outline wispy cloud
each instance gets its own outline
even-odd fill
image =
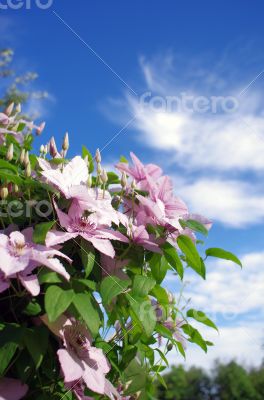
[[[144,79],[145,91],[138,99],[128,93],[122,101],[111,101],[111,119],[115,114],[114,109],[125,105],[129,114],[137,115],[133,128],[136,128],[138,140],[149,148],[159,150],[160,158],[165,156],[168,161],[167,172],[180,168],[182,178],[176,177],[178,192],[187,202],[192,210],[202,213],[223,224],[235,227],[261,223],[264,218],[264,191],[261,179],[264,171],[264,114],[262,105],[264,101],[262,87],[264,83],[264,74],[260,74],[259,68],[249,69],[246,77],[237,66],[230,65],[231,49],[211,68],[200,60],[187,60],[183,57],[177,57],[171,52],[160,55],[150,60],[141,56],[140,65]]]

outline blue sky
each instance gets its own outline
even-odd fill
[[[117,160],[120,154],[128,155],[131,149],[143,160],[159,163],[175,182],[176,191],[187,203],[192,211],[200,212],[212,218],[214,226],[207,242],[209,246],[220,246],[235,252],[243,259],[245,265],[242,274],[236,267],[220,263],[210,263],[206,286],[191,276],[186,290],[194,305],[210,312],[218,322],[222,334],[214,339],[217,345],[206,358],[191,348],[188,362],[206,366],[216,357],[236,357],[249,363],[259,363],[264,354],[259,348],[264,341],[263,304],[262,294],[264,287],[263,243],[264,197],[263,181],[264,161],[264,120],[263,111],[264,63],[263,40],[264,33],[263,16],[264,7],[262,1],[237,0],[231,1],[169,1],[165,3],[149,1],[88,2],[83,0],[61,2],[54,0],[50,8],[44,10],[37,7],[37,0],[31,0],[31,9],[26,9],[26,1],[21,9],[0,10],[0,47],[12,46],[16,51],[16,69],[38,71],[39,78],[35,85],[36,90],[46,89],[51,98],[41,105],[32,102],[31,107],[37,107],[47,123],[47,128],[39,143],[46,142],[51,134],[60,141],[66,130],[71,134],[71,155],[79,151],[81,144],[86,144],[93,153],[97,147],[103,148],[104,163],[108,165]],[[230,308],[237,315],[232,320],[225,315],[225,310]],[[198,109],[199,101],[206,101],[207,111]],[[177,98],[177,107],[170,107],[170,97]],[[182,101],[186,95],[190,96],[187,110]],[[168,283],[171,290],[176,291],[174,281],[169,278]],[[214,109],[213,98],[222,96]],[[0,4],[7,4],[6,0],[1,0]]]

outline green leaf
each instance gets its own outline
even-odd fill
[[[184,271],[182,263],[176,249],[170,243],[166,242],[162,247],[165,258],[178,274],[180,276],[181,280],[183,279]]]
[[[164,279],[167,273],[168,269],[170,269],[170,268],[167,261],[164,257],[157,253],[153,255],[149,262],[150,267],[151,269],[152,275],[158,284],[160,284]]]
[[[207,234],[208,236],[208,231],[203,224],[195,220],[190,219],[186,221],[184,220],[179,220],[180,223],[183,228],[187,228],[186,227],[196,232],[198,232],[206,236]]]
[[[91,280],[83,279],[73,279],[72,281],[75,291],[83,291],[87,289],[87,288],[93,291],[96,291],[97,287],[96,282],[95,282]]]
[[[51,271],[48,268],[44,267],[43,266],[38,274],[38,279],[40,284],[47,283],[59,283],[63,282],[63,280],[60,275],[55,272]]]
[[[28,303],[24,310],[23,309],[23,314],[30,316],[35,316],[41,313],[41,306],[37,303],[35,299],[32,299],[32,301]]]
[[[12,164],[9,162],[5,160],[1,159],[0,160],[0,169],[6,169],[11,171],[15,173],[16,175],[17,173],[17,167]]]
[[[160,334],[163,337],[168,339],[172,339],[173,338],[172,333],[170,330],[163,325],[159,323],[157,323],[155,328],[156,332]]]
[[[195,309],[191,309],[187,311],[187,316],[194,319],[199,322],[204,324],[218,331],[218,329],[214,323],[214,322],[209,319],[206,315],[206,314],[201,311],[193,310]]]
[[[48,346],[48,339],[49,331],[44,326],[40,326],[33,329],[27,329],[26,334],[24,338],[26,346],[34,362],[36,368],[37,370],[40,366],[43,360],[47,350]]]
[[[96,309],[93,305],[89,295],[88,294],[78,293],[80,294],[76,294],[73,300],[73,303],[78,312],[85,322],[90,331],[93,336],[96,336],[98,333],[100,325],[100,320],[99,315]]]
[[[7,368],[15,353],[19,344],[15,343],[9,342],[10,343],[6,343],[3,347],[0,348],[0,361],[1,359],[0,366],[0,376],[3,376],[6,368]]]
[[[174,342],[178,349],[181,355],[185,358],[186,358],[186,356],[184,348],[181,342],[175,340]]]
[[[200,256],[195,246],[195,245],[189,237],[184,235],[180,235],[177,239],[178,246],[186,257],[186,260],[189,266],[200,275],[203,276],[202,266],[201,263]]]
[[[104,278],[101,284],[100,289],[100,295],[101,293],[102,300],[105,305],[109,304],[112,299],[124,291],[131,284],[131,280],[122,280],[116,276],[112,277],[113,276],[109,276],[105,278]]]
[[[94,266],[95,260],[95,252],[91,245],[85,240],[83,238],[81,241],[81,257],[83,265],[83,267],[85,271],[85,277],[87,278],[90,274]]]
[[[206,342],[202,337],[198,330],[194,328],[189,324],[186,324],[182,326],[182,329],[186,335],[187,334],[189,337],[188,341],[196,344],[200,347],[207,353],[207,346]]]
[[[161,350],[157,348],[154,349],[159,353],[159,354],[161,358],[165,363],[169,368],[169,363],[167,359]]]
[[[91,174],[94,170],[94,165],[93,158],[91,154],[84,144],[82,147],[82,156],[84,159],[87,155],[89,163],[89,173]]]
[[[127,395],[133,395],[139,391],[143,390],[145,388],[147,380],[147,373],[145,368],[139,364],[137,360],[135,359],[131,361],[131,362],[125,370],[124,372],[124,376],[125,382],[129,382],[129,384],[124,394]]]
[[[169,303],[168,292],[164,288],[159,285],[155,285],[153,289],[150,291],[150,295],[154,297],[158,300],[159,304],[164,305],[170,304]]]
[[[17,175],[12,174],[4,171],[2,170],[0,170],[0,173],[1,179],[7,182],[11,182],[15,184],[19,185],[23,184],[23,180]]]
[[[156,375],[161,385],[166,389],[168,389],[165,381],[163,377],[158,373]]]
[[[156,320],[157,320],[155,311],[149,299],[143,298],[136,298],[131,296],[127,294],[127,298],[130,304],[132,318],[135,323],[140,325],[147,336],[147,338],[151,336],[155,328],[156,324]]]
[[[240,260],[232,253],[223,249],[219,248],[208,248],[206,251],[206,256],[216,257],[219,258],[232,261],[242,267],[242,264]]]
[[[154,286],[155,286],[156,282],[154,279],[141,275],[136,275],[134,278],[132,288],[132,297],[134,296],[145,297]]]
[[[70,305],[71,304],[74,297],[74,291],[72,290],[64,290],[57,286],[53,285],[48,288],[46,293],[45,296],[45,308],[50,322],[54,322]]]
[[[113,172],[107,172],[108,180],[107,184],[118,184],[120,183],[120,179],[118,175]]]
[[[126,158],[125,156],[121,155],[120,158],[120,162],[125,163],[127,163],[128,165],[129,162]]]
[[[49,230],[51,230],[51,229],[55,223],[55,221],[48,221],[50,222],[46,222],[38,224],[35,226],[33,234],[33,241],[37,244],[45,244],[46,237]]]

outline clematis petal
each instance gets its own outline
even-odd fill
[[[28,255],[17,257],[12,256],[8,253],[6,249],[0,247],[0,270],[4,273],[6,277],[13,275],[19,272],[24,270],[28,265],[29,263],[29,259]]]
[[[76,233],[65,232],[61,231],[54,230],[47,233],[45,244],[46,242],[46,246],[50,247],[55,245],[60,244],[72,239],[73,238],[75,238],[80,234]]]
[[[111,243],[108,239],[101,239],[93,237],[90,237],[84,233],[80,235],[86,240],[91,242],[95,248],[101,252],[102,253],[112,258],[115,256],[115,252],[113,247]]]
[[[102,229],[97,229],[96,234],[96,236],[112,240],[116,240],[121,241],[127,243],[129,242],[129,239],[121,233],[118,231],[116,231],[108,229],[100,228]]]
[[[105,382],[105,395],[107,395],[112,400],[114,395],[116,399],[119,400],[124,399],[120,395],[116,389],[108,379],[106,379]]]
[[[31,259],[35,261],[39,262],[40,265],[45,265],[45,266],[61,275],[67,280],[69,280],[70,276],[60,261],[56,258],[50,258],[45,255],[45,253],[37,251],[33,249]]]
[[[40,292],[40,286],[39,284],[37,275],[35,275],[23,276],[23,274],[19,274],[19,278],[22,284],[27,290],[27,291],[31,293],[32,296],[37,296]]]
[[[105,374],[107,374],[110,370],[111,368],[109,363],[106,357],[101,349],[95,347],[91,347],[89,350],[89,356],[90,362],[96,364],[98,369],[99,369]]]
[[[89,389],[95,392],[100,394],[104,394],[105,392],[105,383],[106,379],[103,372],[99,369],[95,371],[95,365],[91,363],[89,366],[85,361],[84,363],[84,368],[83,379]]]
[[[0,400],[19,400],[23,398],[26,394],[28,390],[28,386],[20,381],[16,379],[8,378],[0,378]]]
[[[65,349],[61,349],[57,351],[57,353],[62,371],[64,376],[65,382],[71,382],[77,380],[78,380],[83,376],[84,370],[82,364],[82,363],[74,353],[69,351]]]

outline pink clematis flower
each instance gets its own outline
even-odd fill
[[[91,343],[91,337],[84,325],[74,321],[68,320],[62,328],[62,336],[65,347],[57,352],[66,386],[74,390],[74,388],[78,399],[84,399],[89,400],[84,395],[84,388],[85,386],[94,392],[107,396],[112,399],[116,396],[116,398],[119,398],[119,394],[105,376],[110,370],[110,366],[102,350],[92,346]]]
[[[116,165],[116,167],[119,171],[124,172],[130,176],[130,177],[134,178],[136,182],[139,189],[144,190],[148,190],[149,186],[149,184],[147,178],[149,176],[153,178],[153,179],[157,179],[162,175],[162,171],[160,167],[154,164],[148,164],[144,166],[134,153],[131,152],[130,155],[132,159],[133,163],[133,166],[130,166],[126,163],[121,162]]]
[[[176,319],[176,321],[171,320],[173,319],[169,319],[163,323],[164,326],[171,331],[175,340],[181,343],[184,349],[186,349],[186,340],[184,336],[183,335],[181,328],[186,322],[184,320]]]
[[[122,217],[112,206],[112,198],[110,194],[107,190],[103,190],[98,188],[91,188],[89,189],[85,186],[77,186],[71,188],[71,195],[74,199],[75,204],[84,212],[85,211],[93,214],[97,219],[97,223],[110,226],[112,222],[119,226],[119,221],[123,222]]]
[[[98,250],[102,253],[114,258],[115,253],[114,249],[110,240],[118,240],[127,243],[128,239],[124,235],[117,231],[115,231],[106,226],[99,223],[96,213],[87,216],[83,213],[81,208],[74,202],[73,202],[67,214],[63,212],[55,205],[60,224],[64,231],[53,230],[48,233],[46,240],[46,246],[53,246],[62,243],[80,236],[89,242]]]
[[[20,381],[16,379],[8,378],[0,378],[0,400],[19,400],[23,398],[26,394],[28,390],[28,386]]]
[[[152,252],[161,253],[161,251],[158,244],[155,240],[154,236],[149,234],[146,229],[144,225],[136,226],[132,224],[128,224],[128,235],[134,243],[145,248],[147,250],[148,250]]]
[[[48,183],[50,183],[60,191],[66,198],[70,198],[74,197],[71,192],[72,188],[82,185],[86,185],[88,178],[88,170],[86,162],[79,156],[76,156],[65,166],[61,169],[62,168],[54,168],[51,163],[48,163],[44,160],[40,158],[38,160],[39,164],[42,169],[41,173],[43,177],[45,177]]]
[[[38,295],[40,291],[40,286],[38,280],[37,275],[32,273],[35,268],[43,265],[63,276],[65,279],[69,280],[70,276],[61,263],[58,258],[54,258],[55,256],[64,257],[68,262],[72,262],[69,258],[59,251],[54,249],[47,248],[46,246],[34,244],[32,238],[33,228],[28,228],[21,232],[13,231],[9,235],[0,234],[0,293],[9,287],[10,279],[14,278],[18,278],[23,286],[34,296]]]

